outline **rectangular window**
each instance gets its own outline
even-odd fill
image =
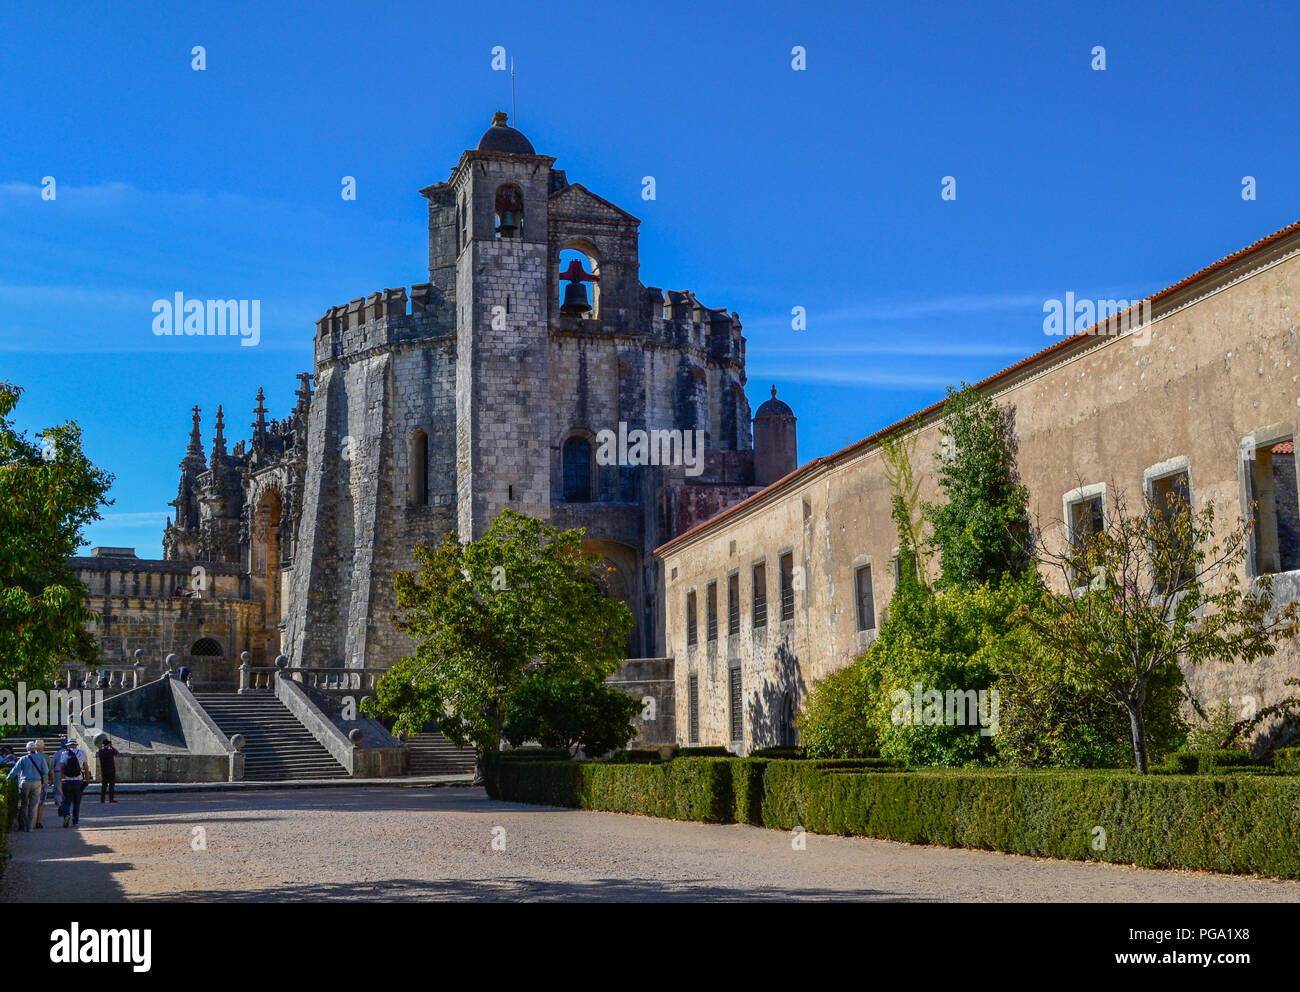
[[[1258,446],[1254,453],[1251,499],[1255,502],[1255,526],[1252,538],[1256,575],[1300,569],[1300,517],[1298,502],[1294,439],[1287,439]]]
[[[753,590],[752,613],[752,624],[754,628],[765,627],[767,622],[767,594],[765,561],[753,565]]]
[[[1157,587],[1163,591],[1171,583],[1175,589],[1191,581],[1196,570],[1190,561],[1181,561],[1187,549],[1178,550],[1173,537],[1187,525],[1182,515],[1191,511],[1191,502],[1189,476],[1185,470],[1154,479],[1151,483],[1152,509],[1160,514],[1160,519],[1170,533],[1169,548],[1178,561],[1168,562],[1168,567],[1159,569],[1170,574],[1155,576]],[[1173,567],[1176,563],[1179,567],[1176,572]]]
[[[857,631],[875,629],[874,601],[871,565],[865,565],[858,568],[855,573],[855,592],[857,615]]]
[[[687,593],[686,600],[687,643],[689,647],[697,643],[697,613],[696,592],[692,590]]]
[[[729,670],[730,680],[730,720],[731,742],[743,742],[743,700],[741,678],[741,671],[738,667]]]
[[[1095,495],[1070,503],[1070,540],[1075,547],[1081,547],[1091,535],[1104,531],[1104,496]]]
[[[699,698],[698,675],[690,674],[688,678],[688,696],[689,702],[688,725],[688,743],[695,744],[699,742]]]
[[[706,589],[707,640],[716,641],[718,634],[718,591],[717,580],[708,582]]]
[[[783,621],[793,620],[794,612],[793,563],[793,555],[790,551],[780,556],[779,563],[781,606],[781,619]]]
[[[728,576],[727,596],[728,602],[728,629],[729,635],[737,635],[740,631],[740,598],[739,575],[734,572]]]

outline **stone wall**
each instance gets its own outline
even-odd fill
[[[1064,496],[1081,486],[1121,487],[1140,505],[1145,478],[1154,467],[1173,462],[1188,465],[1194,507],[1214,500],[1223,530],[1241,518],[1247,497],[1239,448],[1248,435],[1260,446],[1294,438],[1300,401],[1300,232],[1288,236],[1158,298],[1148,335],[1080,336],[1011,369],[984,386],[997,402],[1014,409],[1021,475],[1030,490],[1030,511],[1048,527],[1053,541],[1063,541]],[[668,650],[676,659],[678,726],[687,726],[687,679],[699,676],[701,744],[728,744],[728,669],[738,665],[742,675],[745,747],[772,745],[781,721],[772,714],[788,692],[800,707],[813,683],[854,660],[875,634],[856,630],[854,569],[871,564],[878,625],[893,591],[892,567],[896,538],[881,453],[874,436],[803,467],[795,476],[659,550],[666,573],[665,600]],[[1251,697],[1264,707],[1291,693],[1282,680],[1300,673],[1294,646],[1251,666],[1205,665],[1187,673],[1190,689],[1207,705]],[[742,633],[707,644],[703,614],[707,582],[717,580],[722,591],[732,570],[741,578]],[[940,444],[940,409],[929,409],[917,438],[915,464],[922,470],[922,499],[939,498],[932,466]],[[788,550],[804,576],[791,621],[779,621],[778,557]],[[752,624],[752,566],[766,562],[768,623],[759,629]],[[687,646],[685,607],[689,590],[698,593],[699,644]],[[1290,572],[1278,580],[1279,591],[1300,585]]]

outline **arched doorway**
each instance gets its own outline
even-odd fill
[[[280,653],[280,623],[282,618],[281,535],[282,498],[278,489],[268,489],[259,497],[254,514],[250,551],[250,573],[254,593],[263,603],[263,629],[260,634],[264,644],[265,659],[273,658]]]
[[[642,657],[641,634],[643,622],[642,610],[643,604],[639,579],[640,557],[635,549],[623,543],[596,538],[583,540],[583,550],[587,555],[602,558],[599,580],[611,597],[625,603],[631,612],[633,624],[625,645],[626,658]]]

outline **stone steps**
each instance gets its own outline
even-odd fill
[[[475,767],[475,752],[471,749],[460,750],[441,733],[435,731],[410,736],[404,741],[409,753],[409,773],[413,775],[445,775],[474,773]]]
[[[244,779],[262,781],[347,777],[347,771],[310,733],[272,692],[196,692],[195,698],[226,736],[244,735]]]

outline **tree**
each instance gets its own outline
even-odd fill
[[[926,568],[922,530],[924,520],[920,489],[921,483],[914,470],[913,457],[921,421],[919,416],[912,420],[913,431],[882,437],[880,447],[886,481],[891,491],[891,517],[896,525],[899,543],[900,577],[924,583]]]
[[[939,485],[947,500],[943,505],[926,504],[925,515],[933,527],[932,544],[940,551],[941,586],[971,588],[999,581],[1004,574],[1020,575],[1033,565],[1024,541],[1029,532],[1028,491],[1020,482],[1016,461],[1018,448],[1013,411],[998,406],[967,383],[959,390],[949,386],[943,421],[944,448],[937,456]]]
[[[625,745],[636,733],[631,721],[641,709],[641,703],[627,694],[604,684],[601,679],[593,677],[577,680],[564,675],[558,677],[543,669],[524,682],[515,693],[512,715],[505,725],[504,736],[513,747],[534,739],[545,747],[580,748],[589,756],[602,755]]]
[[[83,452],[81,428],[73,421],[41,431],[39,446],[14,428],[10,417],[23,391],[7,381],[0,381],[0,686],[11,688],[21,681],[40,688],[49,684],[64,659],[94,664],[99,655],[95,638],[84,626],[97,618],[87,607],[88,591],[66,564],[81,546],[83,527],[100,517],[99,508],[110,503],[105,497],[114,478],[93,465]]]
[[[478,778],[483,777],[485,753],[498,751],[508,721],[524,712],[519,705],[526,699],[535,703],[545,693],[531,682],[568,683],[590,689],[619,667],[633,619],[627,605],[606,595],[601,560],[583,555],[581,530],[558,531],[541,520],[505,509],[480,539],[465,543],[452,533],[435,550],[418,543],[414,552],[418,572],[398,572],[393,581],[398,609],[397,626],[415,640],[414,654],[396,662],[377,684],[377,697],[364,703],[366,710],[395,716],[397,732],[418,733],[428,721],[436,721],[442,732],[459,746],[473,745],[478,753]],[[591,700],[576,689],[567,704],[582,707]],[[551,714],[549,726],[558,733],[563,722]]]
[[[1091,533],[1069,534],[1056,551],[1040,529],[1036,542],[1042,567],[1058,573],[1067,592],[1044,591],[1036,603],[1020,607],[1017,613],[1069,684],[1101,695],[1126,713],[1130,726],[1134,764],[1140,774],[1148,769],[1148,741],[1145,713],[1153,678],[1171,666],[1214,661],[1252,661],[1275,654],[1277,642],[1296,633],[1297,605],[1293,602],[1274,608],[1271,577],[1265,574],[1243,589],[1240,572],[1254,525],[1243,521],[1216,541],[1212,501],[1195,513],[1177,491],[1162,498],[1147,496],[1142,513],[1130,514],[1126,495],[1112,483],[1110,513],[1105,526]]]
[[[878,755],[879,741],[875,726],[870,717],[875,697],[871,685],[867,682],[863,665],[860,659],[852,665],[833,672],[813,686],[806,708],[797,717],[800,733],[800,741],[810,758],[855,758],[872,757]]]

